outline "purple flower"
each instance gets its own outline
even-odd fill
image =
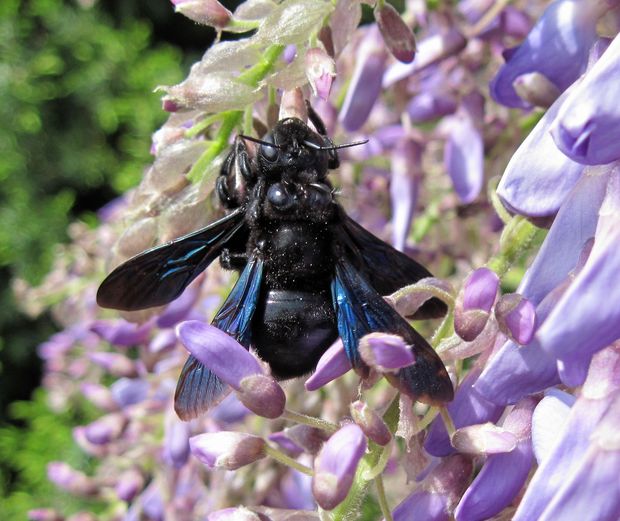
[[[141,491],[144,485],[144,478],[141,472],[135,468],[130,468],[122,473],[119,477],[115,487],[115,491],[120,500],[130,502]]]
[[[507,416],[503,426],[507,431],[513,434],[517,441],[515,449],[502,453],[489,455],[482,468],[463,496],[456,509],[455,515],[456,521],[475,521],[488,519],[501,511],[512,502],[525,482],[530,471],[534,459],[533,455],[531,437],[531,428],[532,416],[536,402],[533,398],[525,398]]]
[[[362,430],[356,425],[350,424],[343,427],[330,437],[315,460],[312,488],[313,494],[318,504],[325,510],[330,510],[334,508],[344,500],[352,484],[357,466],[366,451],[367,442]]]
[[[608,163],[620,159],[620,110],[618,106],[616,92],[616,80],[620,71],[620,37],[616,37],[601,57],[586,74],[582,82],[575,86],[562,105],[552,126],[551,133],[555,142],[560,150],[572,159],[580,163],[592,165]]]
[[[451,517],[451,510],[469,481],[472,470],[472,463],[470,458],[464,455],[456,454],[442,459],[415,491],[401,502],[392,512],[394,521],[412,521],[420,519],[427,521],[449,521]]]
[[[125,407],[137,404],[145,400],[149,394],[150,386],[148,382],[142,379],[121,378],[111,385],[110,390],[113,398],[120,407]]]
[[[472,341],[481,333],[485,326],[496,298],[499,285],[499,277],[491,270],[487,268],[479,268],[470,274],[465,281],[462,291],[458,294],[455,306],[455,332],[466,341]]]
[[[480,127],[483,116],[484,98],[475,91],[464,98],[462,108],[456,115],[443,121],[442,126],[447,129],[448,135],[444,151],[444,162],[458,196],[463,203],[471,203],[480,193],[484,178],[484,145]]]
[[[484,397],[472,387],[478,376],[480,370],[472,370],[461,383],[456,391],[454,400],[446,406],[457,429],[471,425],[488,422],[496,422],[502,414],[503,407],[496,405]],[[446,456],[454,452],[442,419],[437,417],[432,424],[424,444],[425,449],[430,455],[441,457]]]
[[[497,193],[505,206],[512,212],[535,218],[555,215],[571,190],[575,185],[582,174],[584,167],[568,158],[558,150],[549,132],[551,126],[568,95],[568,91],[558,98],[521,144],[509,162],[497,188]]]
[[[452,95],[433,92],[422,92],[410,100],[407,106],[407,112],[411,119],[412,123],[417,124],[422,123],[454,113],[457,108],[456,99]]]
[[[371,440],[379,445],[385,446],[391,441],[392,436],[387,426],[381,417],[364,402],[357,400],[350,407],[351,415],[356,424],[360,427],[366,436]]]
[[[78,496],[86,496],[95,495],[97,488],[93,480],[81,472],[74,469],[66,463],[62,462],[50,462],[47,467],[47,475],[49,480],[59,487]]]
[[[462,34],[453,26],[449,26],[448,28],[444,28],[439,32],[420,41],[417,48],[416,59],[410,63],[397,62],[391,65],[385,72],[382,83],[384,88],[388,88],[395,83],[412,75],[440,61],[461,51],[466,45],[466,40]]]
[[[136,324],[121,320],[108,321],[100,320],[93,323],[91,330],[111,344],[116,346],[127,347],[144,343],[149,337],[152,327],[152,321],[141,324]]]
[[[356,65],[339,118],[340,122],[346,130],[351,132],[360,129],[366,121],[381,91],[381,79],[385,66],[387,54],[377,26],[373,25],[367,31],[356,55]]]
[[[96,352],[89,354],[89,357],[92,362],[100,366],[114,376],[127,377],[132,377],[137,375],[137,370],[136,365],[133,360],[122,354],[110,352]]]
[[[551,452],[544,457],[533,477],[514,517],[514,521],[527,521],[534,519],[548,521],[555,519],[572,518],[586,521],[615,520],[620,507],[618,502],[620,497],[619,482],[614,474],[620,464],[618,439],[620,411],[620,354],[616,348],[609,348],[597,354],[593,359],[588,378],[583,386],[581,395],[574,404],[563,427],[551,424],[553,431],[547,435],[556,437],[555,443],[550,444]]]
[[[561,91],[566,90],[586,69],[590,47],[596,42],[596,23],[605,8],[598,2],[585,2],[578,0],[555,0],[545,11],[540,19],[532,29],[523,43],[516,48],[505,52],[506,61],[492,81],[490,87],[492,97],[498,102],[510,107],[521,108],[530,108],[531,104],[518,97],[513,84],[520,75],[532,72],[538,72],[544,75]]]
[[[510,338],[521,345],[528,344],[532,339],[536,326],[536,317],[534,305],[527,299],[515,292],[510,294],[502,295],[496,304],[494,311],[500,330]]]
[[[585,378],[589,361],[593,354],[620,338],[620,289],[616,281],[620,268],[620,251],[618,247],[620,243],[620,168],[616,167],[610,172],[606,196],[601,207],[593,248],[583,268],[538,330],[536,336],[543,350],[558,359],[561,377],[564,383],[570,386],[576,386],[582,384]]]
[[[273,378],[265,375],[260,362],[232,337],[215,327],[199,321],[187,321],[177,325],[177,334],[181,342],[188,350],[194,356],[217,376],[236,390],[239,398],[245,406],[257,414],[270,418],[279,417],[283,412],[286,398],[281,388]]]
[[[365,336],[360,340],[359,347],[360,354],[363,360],[370,366],[381,372],[388,373],[396,372],[400,369],[411,365],[415,363],[415,357],[410,347],[406,344],[402,338],[396,335],[381,333],[372,333]]]
[[[164,458],[173,468],[181,468],[187,462],[190,450],[189,442],[190,428],[188,423],[178,420],[175,415],[171,414],[166,418],[164,436]]]
[[[245,433],[220,431],[220,432],[202,434],[192,437],[189,441],[191,453],[210,468],[215,469],[219,468],[229,470],[234,470],[254,462],[265,456],[265,442],[262,438]]]
[[[113,413],[101,417],[85,427],[84,433],[87,440],[91,443],[97,445],[101,445],[106,444],[118,438],[122,433],[128,422],[127,418],[123,414],[117,413]]]
[[[412,139],[405,138],[398,141],[391,155],[391,166],[390,193],[392,204],[393,218],[393,246],[400,251],[404,250],[418,199],[419,187],[422,177],[422,169],[421,164],[423,148],[420,144]]]

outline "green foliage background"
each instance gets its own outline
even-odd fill
[[[136,183],[149,161],[150,134],[165,120],[154,86],[179,82],[195,54],[164,43],[156,43],[152,22],[142,16],[147,12],[191,27],[178,32],[203,39],[202,48],[213,35],[175,14],[168,0],[104,2],[58,0],[0,1],[0,211],[0,519],[25,519],[29,508],[62,506],[64,511],[95,508],[59,492],[46,478],[46,464],[51,460],[64,460],[87,472],[91,462],[72,442],[72,427],[92,419],[86,404],[73,404],[69,411],[50,411],[43,391],[39,388],[31,401],[14,401],[29,398],[41,372],[34,348],[55,331],[49,317],[25,317],[11,293],[11,278],[20,277],[37,284],[48,271],[54,256],[54,245],[65,240],[67,225],[77,218],[96,225],[95,210]]]

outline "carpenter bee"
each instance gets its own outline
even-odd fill
[[[339,166],[338,149],[354,144],[334,145],[326,133],[324,123],[308,104],[309,119],[316,131],[298,118],[281,119],[262,140],[238,135],[216,181],[216,193],[229,214],[204,228],[137,255],[115,269],[102,283],[97,293],[97,303],[102,307],[132,311],[166,304],[177,298],[190,283],[218,256],[222,267],[240,272],[238,281],[211,323],[230,335],[269,364],[273,375],[281,380],[311,373],[323,353],[340,336],[351,365],[362,372],[366,367],[358,352],[358,342],[363,335],[378,331],[399,334],[410,345],[416,360],[413,365],[402,369],[391,379],[418,399],[427,403],[440,403],[453,399],[453,387],[442,361],[421,335],[381,297],[431,274],[423,266],[376,237],[351,219],[337,201],[333,187],[327,177],[328,171]],[[175,397],[175,409],[182,420],[195,417],[220,400],[226,390],[226,384],[190,355],[179,377]],[[435,318],[446,313],[446,304],[434,298],[425,303],[412,318]],[[251,154],[246,141],[254,142],[256,149]]]

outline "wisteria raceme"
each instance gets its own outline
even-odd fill
[[[60,510],[70,503],[32,506],[29,519],[176,520],[436,520],[481,521],[486,519],[618,521],[620,512],[617,472],[620,462],[620,293],[617,282],[620,267],[620,148],[616,85],[620,82],[618,4],[615,0],[493,1],[407,2],[400,13],[384,1],[340,0],[245,1],[233,13],[217,1],[173,0],[170,11],[238,37],[215,42],[179,85],[160,87],[169,119],[152,137],[153,162],[136,188],[101,210],[98,229],[75,223],[69,231],[72,243],[60,249],[54,269],[39,288],[15,280],[16,297],[32,315],[49,309],[62,330],[38,348],[45,367],[43,384],[52,409],[65,410],[86,399],[96,414],[72,429],[77,452],[84,456],[67,464],[60,453],[47,467],[47,477],[62,493],[103,503],[102,514]],[[330,138],[336,145],[368,140],[367,144],[339,150],[340,168],[329,176],[341,204],[355,221],[427,267],[434,274],[382,297],[438,351],[455,386],[455,398],[447,404],[418,402],[389,385],[398,371],[425,363],[408,341],[388,330],[359,337],[360,363],[352,362],[341,338],[323,353],[312,375],[276,382],[261,359],[236,336],[210,325],[234,279],[215,262],[169,305],[140,311],[114,312],[98,309],[94,297],[103,274],[139,252],[195,230],[225,215],[212,196],[215,179],[237,134],[260,137],[283,117],[308,118],[307,100],[323,120]],[[208,410],[185,422],[174,413],[174,388],[189,351],[221,385]],[[431,297],[444,302],[447,316],[418,321],[416,314]],[[388,280],[410,279],[391,272],[389,259],[374,258],[373,268]],[[363,4],[372,4],[375,20],[360,26]],[[236,163],[231,180],[242,188],[244,174]],[[250,157],[267,144],[248,143]],[[362,284],[371,276],[360,267]]]

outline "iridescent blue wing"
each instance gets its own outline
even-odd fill
[[[350,259],[355,259],[356,265],[366,277],[373,288],[381,295],[388,295],[403,287],[414,283],[424,278],[433,276],[424,266],[380,239],[357,223],[342,211],[341,216],[344,232],[348,235],[344,246]],[[425,319],[443,317],[447,312],[447,307],[445,303],[435,297],[425,302],[416,312],[412,318],[417,319]]]
[[[376,292],[364,275],[353,266],[346,256],[337,257],[334,278],[332,282],[332,297],[338,323],[338,330],[348,357],[354,367],[365,367],[358,350],[359,341],[362,336],[374,332],[382,332],[396,334],[402,337],[411,348],[416,360],[413,365],[402,369],[394,375],[388,377],[394,385],[410,396],[426,403],[441,403],[453,400],[453,388],[447,372],[440,358],[420,334],[402,317]]]
[[[252,255],[234,287],[224,303],[214,318],[212,324],[230,335],[248,349],[251,342],[251,323],[260,293],[263,270],[263,260]],[[175,410],[181,419],[188,420],[197,416],[215,405],[225,397],[229,389],[227,385],[195,358],[190,355],[181,372],[175,394]]]
[[[244,227],[244,209],[238,208],[232,213],[202,229],[160,246],[150,249],[135,256],[113,270],[102,283],[97,292],[97,303],[102,307],[130,311],[138,310],[167,304],[178,297],[183,291],[219,254],[228,241]]]

